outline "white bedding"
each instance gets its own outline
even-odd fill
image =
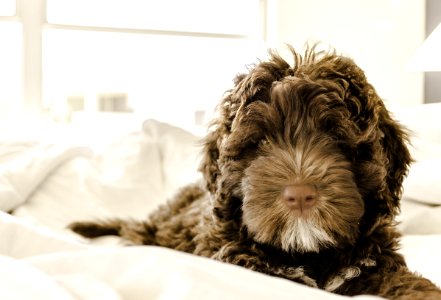
[[[198,139],[190,133],[149,119],[137,130],[123,135],[97,154],[88,147],[46,141],[2,139],[0,151],[0,211],[0,288],[0,299],[242,299],[246,298],[261,299],[277,298],[282,299],[338,299],[346,298],[284,280],[271,277],[233,266],[158,247],[119,247],[117,239],[105,238],[92,244],[65,230],[66,224],[77,220],[111,216],[142,218],[167,198],[180,186],[198,179],[197,169]],[[404,234],[401,251],[406,257],[409,267],[441,285],[441,272],[438,267],[441,263],[441,209],[441,195],[438,199],[439,185],[426,187],[423,193],[418,193],[421,179],[417,177],[406,183],[409,188],[409,195],[405,191],[400,228]],[[425,163],[425,159],[436,160],[438,155],[425,149],[416,149],[419,162]],[[441,125],[439,135],[435,134],[423,142],[441,147]],[[359,299],[372,299],[362,295]]]

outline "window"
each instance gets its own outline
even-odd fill
[[[0,0],[0,16],[14,16],[16,12],[16,5],[15,0]]]
[[[231,88],[233,76],[267,52],[263,37],[265,0],[160,0],[18,0],[17,18],[0,26],[2,37],[10,36],[9,50],[2,47],[1,57],[11,65],[10,70],[0,70],[1,79],[15,75],[14,84],[8,85],[11,90],[6,94],[2,91],[1,99],[16,99],[12,101],[0,101],[2,106],[20,103],[21,91],[21,72],[17,71],[23,69],[25,101],[26,106],[33,106],[37,98],[37,107],[51,118],[69,120],[72,113],[107,111],[133,112],[145,118],[155,118],[185,127],[201,117],[201,111],[211,112],[226,89]],[[7,16],[15,16],[15,1],[0,0],[0,14]],[[24,66],[20,67],[21,57],[24,57]],[[24,55],[16,49],[22,48],[22,39]]]
[[[194,32],[229,34],[249,36],[255,36],[259,35],[260,12],[259,0],[215,0],[159,0],[47,0],[47,14],[48,22],[54,24],[61,24],[115,28],[140,29],[145,29],[167,31]]]
[[[14,0],[0,0],[0,36],[2,40],[0,50],[0,80],[1,84],[0,103],[0,118],[5,119],[22,109],[21,93],[22,73],[22,63],[21,59],[22,51],[22,25],[14,18],[16,11],[16,5]]]
[[[105,93],[127,94],[129,105],[135,112],[173,123],[179,120],[190,123],[195,111],[213,109],[225,90],[231,87],[233,76],[239,71],[244,69],[244,62],[254,62],[257,55],[256,50],[263,46],[246,40],[237,39],[158,35],[146,35],[123,33],[68,30],[47,30],[44,35],[43,43],[44,47],[43,55],[44,83],[43,88],[45,99],[49,107],[72,95],[84,95],[86,99],[92,99],[94,103],[85,103],[92,110],[96,109],[96,96]]]

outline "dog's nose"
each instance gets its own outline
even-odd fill
[[[299,210],[302,212],[310,209],[316,204],[318,195],[315,187],[311,185],[290,185],[285,187],[282,193],[282,198],[288,207],[294,210]]]

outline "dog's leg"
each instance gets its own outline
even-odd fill
[[[115,220],[110,220],[98,222],[94,222],[88,221],[72,223],[67,227],[76,233],[88,238],[95,238],[103,236],[110,235],[120,236],[119,232],[121,231],[122,225],[120,220],[114,219]]]
[[[429,280],[409,271],[406,267],[403,266],[398,268],[395,272],[388,270],[380,270],[367,274],[362,274],[365,272],[361,272],[360,276],[351,280],[345,282],[342,287],[337,289],[335,292],[348,295],[367,294],[371,294],[383,297],[388,299],[405,300],[441,300],[441,292],[438,287]]]
[[[95,238],[108,235],[118,236],[136,245],[156,245],[155,236],[156,229],[146,222],[136,221],[131,220],[129,221],[121,219],[110,219],[106,220],[98,221],[75,222],[67,226],[74,232],[88,238]]]
[[[389,299],[412,300],[441,300],[441,291],[429,280],[410,272],[407,268],[403,268],[394,273],[389,273],[383,278],[381,288],[379,295]]]

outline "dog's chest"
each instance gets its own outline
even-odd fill
[[[343,266],[336,268],[335,267],[328,270],[328,272],[323,272],[326,268],[321,268],[316,266],[313,277],[317,278],[317,285],[321,288],[325,290],[330,292],[334,292],[338,290],[342,285],[360,276],[368,269],[376,266],[376,261],[369,258],[360,260],[352,265],[347,266]]]
[[[294,280],[311,286],[316,287],[332,292],[337,292],[344,284],[361,276],[363,273],[376,266],[376,261],[370,258],[360,259],[353,262],[344,262],[332,256],[316,254],[302,254],[304,255],[292,256],[272,256],[270,264],[274,264],[280,266],[279,269],[283,266],[289,266],[288,270],[296,269],[302,272],[301,276]],[[284,277],[293,280],[293,278],[291,278],[289,273],[287,277],[280,273],[273,275]]]

